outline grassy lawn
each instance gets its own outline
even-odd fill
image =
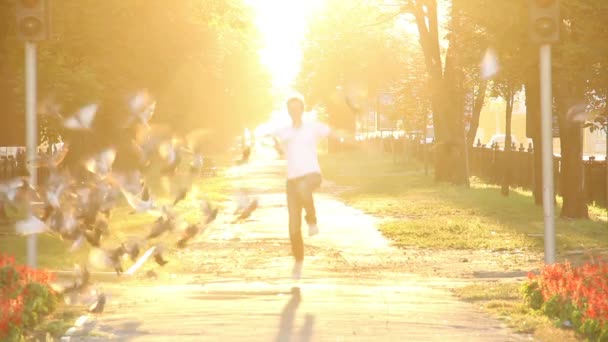
[[[432,170],[426,176],[419,162],[411,161],[396,163],[390,155],[379,153],[350,152],[341,154],[321,156],[321,162],[325,178],[338,184],[353,187],[339,195],[346,202],[375,216],[387,218],[381,226],[382,232],[399,246],[410,247],[452,249],[527,250],[543,251],[543,214],[542,207],[535,206],[531,192],[519,189],[512,190],[509,197],[501,196],[499,187],[487,185],[473,178],[470,188],[445,184],[438,184],[433,181]],[[590,206],[590,220],[556,220],[557,242],[558,251],[582,249],[608,248],[608,222],[605,209]],[[558,202],[557,213],[560,209]]]
[[[347,203],[375,216],[385,219],[380,227],[381,232],[400,246],[426,249],[489,250],[503,250],[507,251],[524,250],[543,252],[543,207],[534,206],[532,192],[520,189],[512,189],[509,197],[503,197],[498,186],[488,185],[473,177],[470,188],[434,183],[431,169],[425,176],[423,165],[415,161],[403,161],[396,163],[392,156],[380,153],[350,152],[336,155],[323,155],[321,161],[325,178],[349,189],[338,194]],[[453,290],[456,296],[475,305],[503,321],[516,331],[533,334],[536,339],[546,341],[575,341],[580,340],[572,330],[562,329],[540,312],[530,309],[524,302],[519,291],[520,284],[513,282],[481,282]],[[567,220],[556,218],[557,248],[563,259],[566,251],[584,249],[608,249],[608,222],[606,209],[589,206],[590,220]],[[555,212],[560,212],[561,198]]]
[[[540,312],[530,309],[524,302],[519,291],[519,284],[513,283],[478,283],[459,288],[454,290],[455,295],[463,300],[474,304],[483,310],[497,317],[506,323],[510,327],[518,332],[532,334],[536,340],[545,341],[560,341],[564,342],[573,341],[579,341],[574,331],[570,330],[560,329],[552,320],[545,316]]]
[[[130,214],[131,210],[125,201],[122,205],[113,210],[110,225],[111,235],[102,241],[102,248],[111,248],[130,237],[141,236],[146,233],[156,218],[147,214]],[[56,269],[71,269],[74,264],[84,262],[89,250],[85,247],[75,253],[68,252],[71,242],[62,240],[58,237],[47,235],[42,235],[37,238],[38,256],[38,266],[43,268]],[[196,183],[199,193],[218,205],[222,202],[227,200],[230,195],[231,185],[228,179],[222,176],[221,171],[217,177],[205,177]],[[19,263],[26,263],[26,238],[12,235],[0,235],[0,253],[5,253],[14,256]],[[188,199],[178,204],[177,209],[185,218],[195,220],[199,215],[198,203]],[[157,190],[159,200],[163,203],[170,202],[170,198],[160,195],[159,185],[151,184],[151,188]],[[216,158],[216,164],[219,169],[228,164],[228,160],[220,159],[220,163]],[[11,227],[0,227],[0,231],[12,231]]]

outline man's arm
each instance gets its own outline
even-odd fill
[[[353,139],[356,137],[350,133],[345,130],[336,129],[324,123],[318,122],[316,129],[318,137],[337,139],[335,140],[348,139]]]
[[[354,135],[350,133],[345,130],[336,129],[329,127],[329,131],[327,137],[339,140],[342,139],[354,139],[355,137]]]
[[[281,158],[282,157],[284,156],[284,152],[282,147],[276,136],[273,136],[274,146],[275,149]]]

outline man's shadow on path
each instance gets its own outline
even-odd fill
[[[295,320],[296,312],[301,302],[301,292],[299,287],[292,287],[291,292],[292,296],[285,306],[281,313],[279,332],[276,339],[276,342],[287,342],[291,340],[294,322]],[[299,337],[300,337],[299,341],[306,342],[311,340],[313,332],[314,321],[315,317],[307,313],[304,324],[300,331]]]

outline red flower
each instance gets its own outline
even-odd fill
[[[602,328],[608,323],[608,263],[601,261],[584,264],[579,267],[574,267],[567,262],[562,264],[547,265],[540,271],[539,276],[528,272],[528,282],[536,282],[541,290],[542,297],[545,301],[557,296],[562,306],[570,303],[579,309],[583,314],[583,321],[592,319],[598,322]]]
[[[11,326],[19,326],[23,323],[22,320],[24,309],[24,298],[27,294],[27,290],[26,285],[31,282],[37,282],[43,284],[47,284],[52,279],[54,279],[54,275],[44,270],[32,269],[23,265],[16,265],[14,257],[6,255],[0,255],[0,267],[11,266],[6,269],[5,281],[10,283],[4,284],[0,291],[0,340],[4,340]],[[14,278],[15,272],[19,275]]]

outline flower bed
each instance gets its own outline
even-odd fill
[[[53,280],[53,275],[43,270],[33,269],[23,265],[17,265],[12,257],[0,255],[0,341],[20,341],[27,332],[37,326],[43,318],[53,312],[58,304],[57,296],[48,284]]]
[[[571,327],[592,341],[608,341],[608,262],[594,262],[578,267],[574,267],[568,263],[547,265],[542,269],[539,275],[530,273],[527,280],[522,289],[524,297],[533,309],[541,310],[548,316],[557,320],[561,325]]]

